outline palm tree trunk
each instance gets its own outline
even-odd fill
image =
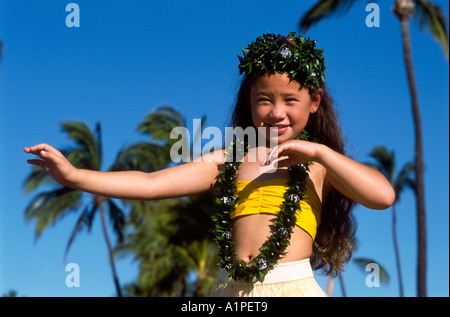
[[[346,297],[346,293],[344,285],[343,278],[340,270],[338,273],[338,278],[340,285],[342,293],[342,297]]]
[[[401,30],[403,47],[403,51],[411,99],[415,130],[415,168],[416,186],[415,190],[417,214],[417,224],[418,238],[417,236],[418,250],[417,277],[417,296],[422,297],[427,296],[426,283],[427,252],[426,233],[425,201],[424,186],[423,150],[422,137],[422,131],[420,113],[417,90],[412,60],[411,43],[409,27],[409,18],[414,9],[414,4],[409,0],[396,0],[394,10],[401,23]]]
[[[394,248],[396,260],[397,272],[398,276],[400,293],[400,297],[404,297],[403,288],[402,275],[401,271],[400,258],[398,245],[397,236],[396,216],[395,203],[392,207],[392,211],[393,227],[392,225],[393,234]]]
[[[99,206],[103,231],[108,250],[110,263],[113,275],[114,282],[118,297],[122,297],[122,294],[121,289],[116,271],[114,258],[112,249],[110,241],[107,233],[107,229],[106,222],[104,214],[103,203],[100,203]]]
[[[330,276],[327,282],[326,291],[327,296],[331,297],[333,293],[334,287],[334,278],[331,276]]]

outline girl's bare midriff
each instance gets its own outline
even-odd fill
[[[270,225],[271,227],[272,221],[275,217],[273,215],[265,214],[255,214],[240,217],[235,220],[233,234],[237,252],[237,258],[244,260],[247,264],[261,252],[258,250],[271,234]],[[295,226],[290,242],[290,246],[286,248],[287,255],[279,259],[279,263],[295,261],[311,257],[312,247],[312,238],[307,233],[297,226]]]

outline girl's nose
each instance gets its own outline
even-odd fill
[[[273,119],[283,119],[285,116],[285,111],[283,107],[281,105],[275,104],[272,108],[271,113],[270,111],[269,117]]]

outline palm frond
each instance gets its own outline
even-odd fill
[[[391,184],[395,191],[396,195],[395,201],[397,202],[404,187],[415,189],[414,168],[414,163],[409,162],[403,165],[403,166],[399,173],[395,176],[395,167],[396,163],[394,151],[390,152],[383,146],[375,146],[369,154],[377,163],[365,163],[365,165],[375,169],[384,175]]]
[[[115,161],[109,169],[111,171],[116,171],[137,170],[145,172],[151,172],[162,169],[170,163],[169,146],[162,146],[146,142],[138,142],[121,150],[116,157]]]
[[[67,187],[60,187],[58,189],[40,193],[34,198],[25,210],[25,220],[27,221],[36,220],[36,226],[35,237],[38,238],[42,232],[50,226],[54,224],[70,211],[73,211],[78,209],[81,203],[81,192],[72,189]]]
[[[110,219],[112,220],[114,232],[116,234],[118,243],[120,244],[123,243],[124,239],[125,217],[123,210],[116,205],[112,199],[107,199],[108,206]]]
[[[172,118],[173,121],[179,123],[179,125],[184,125],[185,123],[185,121],[183,117],[180,112],[179,112],[171,106],[169,105],[166,105],[159,107],[156,112],[163,114],[164,114],[168,117]]]
[[[174,279],[173,276],[176,275],[179,270],[178,266],[177,255],[173,250],[173,246],[170,245],[166,247],[165,251],[152,258],[151,260],[143,261],[141,264],[140,274],[138,278],[138,282],[141,287],[150,291],[150,296],[171,296],[167,292],[176,289],[174,284],[180,281],[179,277]]]
[[[412,189],[414,192],[416,184],[414,174],[415,172],[414,163],[409,162],[405,164],[404,165],[398,174],[394,182],[393,186],[396,193],[396,197],[395,201],[397,202],[400,198],[400,194],[403,190],[406,187]]]
[[[448,30],[446,20],[446,18],[442,9],[431,1],[421,0],[415,0],[414,20],[419,23],[420,30],[428,29],[434,38],[442,47],[444,51],[445,56],[448,57],[449,55],[449,45]]]
[[[215,283],[215,278],[218,273],[218,268],[216,264],[216,250],[215,246],[210,239],[203,239],[202,241],[198,240],[195,241],[186,246],[175,246],[175,250],[179,253],[179,255],[188,268],[188,270],[195,273],[197,277],[197,280],[194,286],[194,297],[203,294],[204,296],[210,294]]]
[[[349,10],[357,0],[320,0],[301,17],[299,24],[300,31],[305,32],[309,30],[312,26],[318,23],[325,18],[329,17],[333,15],[340,14]]]
[[[97,157],[99,162],[98,163],[98,168],[100,169],[102,165],[103,149],[102,134],[101,123],[99,122],[97,122],[95,130],[96,135],[96,139]]]
[[[99,204],[95,198],[95,195],[93,201],[93,202],[89,209],[87,211],[86,216],[84,220],[84,224],[86,225],[88,232],[90,232],[92,228],[94,220],[95,215],[99,208]]]
[[[86,168],[94,170],[100,170],[101,165],[101,160],[99,156],[100,152],[98,148],[97,139],[87,124],[83,122],[77,121],[69,121],[61,123],[61,127],[62,131],[68,133],[68,138],[74,141],[78,146],[72,150],[80,153],[84,153],[83,158],[85,158],[84,164],[83,168]]]
[[[373,158],[376,162],[377,167],[376,169],[384,175],[392,185],[394,175],[395,167],[395,156],[394,152],[390,152],[383,146],[375,146],[369,154],[369,156]]]
[[[52,185],[57,184],[49,174],[45,172],[45,170],[37,166],[33,166],[30,173],[28,175],[24,181],[23,185],[25,193],[27,194],[38,189],[38,187],[45,185]]]
[[[173,128],[178,127],[185,127],[185,121],[179,112],[169,106],[161,106],[153,112],[148,114],[144,119],[138,126],[138,132],[144,133],[150,135],[153,141],[160,141],[171,144],[174,141],[170,139],[170,133]]]
[[[386,269],[381,265],[372,259],[368,258],[363,258],[359,257],[361,258],[355,258],[354,257],[353,262],[357,264],[359,268],[363,271],[367,271],[366,270],[367,265],[372,263],[376,264],[379,268],[379,273],[380,283],[387,284],[389,283],[390,279],[390,277]]]
[[[69,238],[64,254],[64,262],[67,262],[67,255],[70,248],[72,244],[77,233],[82,229],[84,223],[85,225],[86,221],[86,217],[88,212],[89,207],[87,206],[83,211],[78,219],[72,232]]]

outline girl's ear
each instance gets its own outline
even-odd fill
[[[314,113],[317,112],[318,108],[319,108],[320,104],[323,94],[323,89],[321,88],[319,88],[311,97],[310,113]]]

